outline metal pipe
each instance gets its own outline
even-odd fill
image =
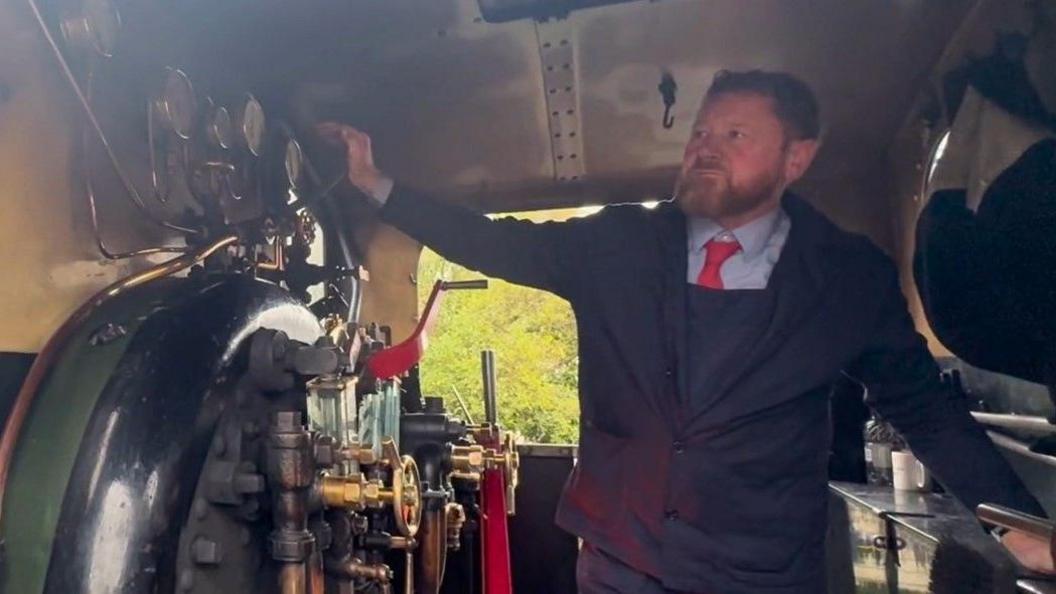
[[[492,425],[497,425],[496,371],[495,364],[495,356],[493,351],[486,350],[481,352],[483,384],[485,415],[485,423]]]
[[[114,170],[124,186],[128,195],[135,205],[154,223],[167,228],[189,234],[200,234],[197,230],[176,225],[159,218],[147,208],[141,197],[122,167],[106,135],[98,121],[87,97],[78,82],[56,41],[51,33],[35,0],[26,0],[44,37],[58,62],[64,76],[70,85],[86,115],[88,121],[106,152]]]
[[[986,425],[1014,430],[1045,434],[1056,434],[1056,427],[1047,418],[1039,416],[972,412],[971,414],[976,421]]]
[[[998,505],[984,503],[977,505],[976,514],[979,519],[988,524],[1028,534],[1051,543],[1056,532],[1052,523],[1042,518],[1020,512],[1016,510]]]
[[[180,256],[118,281],[105,288],[80,306],[56,331],[49,339],[35,359],[17,395],[0,439],[0,523],[3,516],[3,506],[7,480],[14,451],[21,430],[37,392],[55,360],[60,349],[96,308],[105,302],[129,290],[154,280],[166,277],[199,263],[218,251],[239,241],[237,236],[231,234],[193,253]]]
[[[442,290],[472,290],[487,289],[489,285],[489,281],[486,279],[473,279],[475,280],[455,281],[442,281]]]
[[[1032,451],[1028,445],[1020,441],[1002,434],[987,430],[987,434],[996,446],[1009,450],[1030,459],[1047,465],[1051,467],[1056,467],[1056,457]]]
[[[471,425],[475,425],[476,424],[471,415],[465,402],[457,388],[453,384],[451,387],[461,409],[466,418],[466,422]]]
[[[304,562],[296,563],[283,563],[280,570],[279,581],[281,594],[307,594],[306,584],[307,582]]]
[[[1023,592],[1025,594],[1056,594],[1056,584],[1034,580],[1020,580],[1016,582],[1017,591]]]

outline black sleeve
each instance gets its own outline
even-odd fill
[[[535,223],[511,218],[492,219],[457,206],[444,203],[426,195],[398,185],[393,190],[381,211],[382,219],[453,262],[493,277],[501,278],[513,283],[538,288],[571,299],[577,283],[579,262],[583,261],[583,235],[591,219],[575,219],[564,222]]]
[[[848,372],[868,387],[867,401],[904,436],[911,450],[939,480],[972,512],[979,503],[994,503],[1044,517],[1044,511],[993,444],[981,426],[971,416],[966,402],[945,388],[940,380],[940,370],[927,348],[924,338],[916,332],[900,289],[896,269],[886,258],[883,265],[883,302],[867,348]]]

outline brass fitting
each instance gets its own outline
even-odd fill
[[[338,460],[356,462],[361,465],[372,465],[378,463],[378,459],[373,450],[374,449],[356,446],[343,448],[338,452]]]
[[[486,452],[483,446],[479,445],[472,445],[468,446],[453,446],[451,455],[452,475],[454,477],[468,480],[479,481],[483,472],[487,465]]]
[[[379,508],[392,500],[392,491],[383,488],[381,482],[375,479],[366,480],[361,473],[345,477],[323,476],[320,482],[321,494],[325,506],[329,508],[337,508],[355,511],[361,511],[369,507],[374,508]]]
[[[506,490],[507,510],[508,515],[515,515],[516,503],[515,492],[519,482],[519,469],[520,461],[513,435],[508,432],[504,432],[501,449],[487,449],[485,454],[486,468],[495,469],[503,471]]]
[[[333,567],[339,573],[350,578],[359,579],[375,582],[381,584],[386,584],[390,583],[393,577],[393,572],[389,567],[383,564],[368,564],[358,559],[352,558]]]
[[[414,538],[395,536],[391,536],[391,548],[394,550],[412,550],[418,545]]]
[[[460,541],[461,532],[467,518],[463,506],[457,503],[452,502],[445,505],[445,510],[447,530],[447,546],[450,551],[457,551],[460,549],[461,539]]]
[[[499,429],[495,425],[487,424],[471,425],[467,427],[468,434],[473,437],[474,441],[478,443],[493,443],[499,441]]]

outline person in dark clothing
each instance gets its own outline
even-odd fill
[[[579,326],[580,458],[566,485],[556,518],[559,525],[584,539],[578,575],[581,593],[682,592],[721,594],[817,594],[825,590],[824,546],[827,494],[829,386],[841,371],[867,386],[871,404],[893,423],[937,477],[970,508],[985,500],[1043,516],[1042,510],[964,407],[943,389],[937,367],[907,311],[894,264],[866,239],[840,230],[787,188],[807,170],[817,150],[820,125],[816,100],[807,85],[785,73],[720,72],[707,92],[687,145],[673,200],[651,211],[634,205],[609,207],[590,217],[543,225],[509,219],[493,220],[433,199],[390,180],[374,166],[368,136],[344,124],[320,124],[320,133],[346,147],[350,182],[381,206],[381,218],[453,261],[486,274],[554,293],[570,301]],[[1052,570],[1048,544],[1009,532],[1003,542],[1025,565]]]

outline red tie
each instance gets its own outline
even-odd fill
[[[698,276],[697,284],[704,287],[714,289],[724,289],[720,273],[721,266],[732,256],[742,248],[737,241],[719,241],[713,239],[705,244],[706,252],[705,262]]]

